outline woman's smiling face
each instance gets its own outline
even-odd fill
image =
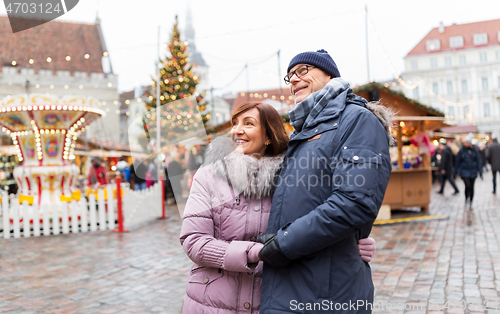
[[[259,158],[265,154],[266,146],[269,142],[264,129],[261,123],[259,110],[256,107],[242,113],[235,117],[232,122],[231,137],[236,147],[235,152],[253,156],[254,157]]]

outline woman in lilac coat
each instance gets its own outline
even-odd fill
[[[234,112],[231,119],[233,126],[229,136],[224,136],[214,140],[207,151],[205,163],[195,174],[184,214],[180,240],[186,253],[194,263],[188,278],[183,314],[207,314],[258,313],[260,304],[262,265],[259,258],[259,253],[263,245],[256,242],[256,237],[266,232],[274,188],[289,140],[280,116],[271,105],[255,102],[241,104]],[[364,261],[370,261],[375,249],[374,240],[370,238],[360,241],[359,249]]]

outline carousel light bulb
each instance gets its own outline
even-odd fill
[[[61,110],[62,106],[58,105],[60,106],[57,106],[57,110]]]
[[[43,134],[46,132],[42,129],[41,131],[40,129],[40,133]]]
[[[68,107],[67,106],[63,106],[62,110],[63,108],[63,110],[67,110]]]
[[[33,110],[36,111],[38,110],[38,106],[33,106]]]
[[[33,107],[29,106],[28,105],[27,110],[31,111],[33,109],[31,108]]]
[[[55,130],[51,130],[50,132],[51,134],[55,134]]]

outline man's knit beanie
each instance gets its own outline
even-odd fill
[[[322,70],[333,77],[340,77],[340,73],[335,62],[326,50],[321,49],[314,52],[310,51],[301,53],[295,56],[291,61],[286,72],[289,73],[291,69],[298,64],[307,64],[312,65]]]

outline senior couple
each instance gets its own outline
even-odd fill
[[[244,103],[237,107],[231,116],[232,126],[229,136],[214,140],[207,151],[205,163],[196,173],[185,209],[180,239],[186,253],[194,263],[189,275],[183,309],[184,314],[212,313],[216,314],[247,313],[275,314],[280,313],[321,313],[338,310],[348,313],[370,313],[374,292],[369,263],[375,251],[375,241],[368,237],[384,196],[391,170],[389,151],[391,114],[381,105],[370,103],[354,94],[349,86],[341,77],[335,62],[325,50],[297,54],[290,62],[285,79],[295,100],[296,107],[288,113],[294,130],[289,139],[280,116],[272,106],[256,102]]]

